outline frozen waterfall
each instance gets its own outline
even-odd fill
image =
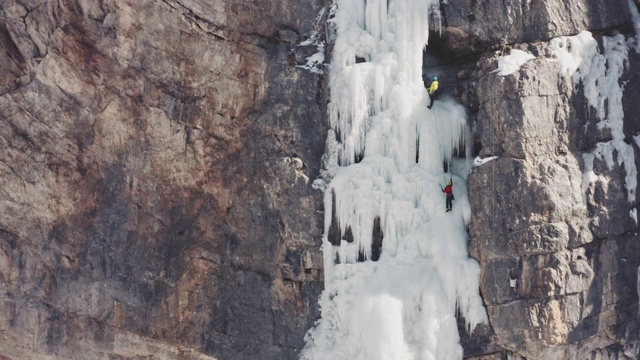
[[[436,1],[414,0],[337,0],[332,10],[332,24],[337,32],[329,71],[331,95],[329,110],[331,129],[327,141],[325,180],[317,180],[315,185],[325,190],[325,234],[323,240],[325,288],[320,300],[322,315],[316,326],[308,334],[302,359],[463,359],[455,316],[458,309],[471,329],[488,319],[479,294],[479,266],[467,253],[468,234],[466,228],[470,215],[466,179],[472,165],[470,150],[471,137],[464,108],[452,99],[444,97],[437,99],[432,110],[426,108],[429,98],[421,80],[423,50],[428,41],[428,18],[439,19]],[[444,185],[445,179],[453,178],[455,199],[452,212],[445,213],[445,197],[439,185]],[[443,171],[443,159],[449,161],[449,174]],[[467,153],[455,155],[458,148]]]

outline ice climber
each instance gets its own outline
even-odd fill
[[[452,177],[447,183],[447,184],[443,190],[441,185],[442,193],[443,191],[446,195],[446,212],[448,212],[452,210],[452,201],[455,200],[452,190],[453,186]]]
[[[436,96],[439,84],[437,77],[433,77],[433,80],[430,85],[428,89],[428,91],[430,99],[430,105],[427,107],[430,109],[432,108],[434,100]]]

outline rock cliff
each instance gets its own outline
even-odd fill
[[[0,359],[296,359],[304,336],[319,314],[317,299],[322,287],[322,194],[307,183],[318,176],[327,130],[325,77],[299,68],[317,48],[298,45],[312,35],[325,36],[323,11],[330,1],[232,1],[0,0],[0,288]],[[620,101],[606,96],[603,113],[589,101],[588,85],[567,73],[557,54],[557,38],[591,30],[604,57],[610,46],[638,46],[632,19],[634,2],[623,0],[441,1],[442,29],[433,28],[428,50],[444,91],[467,106],[472,118],[478,156],[498,158],[473,168],[469,178],[472,211],[470,252],[482,265],[481,292],[491,323],[468,334],[460,328],[466,356],[471,359],[635,359],[639,357],[638,296],[637,282],[640,259],[637,231],[637,192],[629,190],[639,164],[640,54],[630,49],[620,74],[612,80],[625,87]],[[512,75],[498,76],[497,60],[513,49],[525,50],[535,56]],[[629,146],[634,164],[623,162],[620,148],[611,153],[612,161],[595,150],[618,139]],[[621,137],[606,121],[614,105],[624,109]]]
[[[0,239],[0,359],[250,359],[296,359],[304,334],[318,316],[316,299],[322,287],[321,227],[321,195],[306,182],[318,175],[324,140],[316,134],[326,133],[323,77],[297,67],[317,49],[297,46],[319,27],[322,2],[187,1],[0,0]]]
[[[506,3],[501,1],[456,1],[441,5],[443,29],[432,41],[442,63],[457,62],[441,68],[453,86],[448,91],[468,106],[473,116],[477,155],[482,158],[498,157],[473,169],[468,180],[472,210],[470,252],[482,265],[481,291],[490,319],[490,328],[476,329],[475,338],[465,338],[467,355],[474,359],[635,359],[639,357],[637,273],[640,262],[636,220],[637,202],[636,188],[639,148],[635,137],[640,129],[640,120],[634,108],[639,101],[637,35],[631,22],[635,4],[629,1],[595,1],[527,1]],[[558,46],[568,52],[583,39],[574,35],[589,30],[597,42],[597,53],[577,64],[578,74],[569,73],[558,52]],[[534,57],[513,74],[502,76],[497,73],[498,59],[508,55],[513,48],[531,53]],[[620,100],[610,93],[604,81],[612,81],[612,88],[624,88]],[[623,110],[618,129],[613,118]],[[588,84],[589,76],[598,78],[602,83]],[[602,62],[602,74],[595,74],[598,60]],[[591,99],[597,95],[602,104],[592,104]],[[551,40],[563,36],[575,36],[564,40]],[[626,56],[623,65],[614,62]]]

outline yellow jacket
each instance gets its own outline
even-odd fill
[[[428,90],[428,92],[429,94],[433,94],[437,89],[438,91],[439,82],[436,80],[432,82]]]

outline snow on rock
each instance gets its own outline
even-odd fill
[[[600,122],[595,125],[601,128],[608,128],[611,132],[612,140],[598,143],[594,149],[583,156],[585,164],[582,188],[586,200],[586,191],[591,183],[597,180],[607,181],[593,172],[593,161],[597,159],[605,162],[610,170],[616,163],[624,168],[626,173],[625,182],[628,202],[635,202],[637,183],[637,172],[633,147],[625,142],[623,127],[624,115],[622,101],[625,84],[619,81],[628,65],[628,55],[629,47],[623,35],[605,36],[602,40],[602,49],[599,49],[598,43],[589,32],[584,31],[577,35],[570,37],[563,37],[552,40],[551,45],[554,55],[561,61],[563,69],[568,75],[572,76],[575,85],[582,84],[588,104],[595,109]]]
[[[597,52],[597,42],[593,37],[591,33],[587,31],[582,31],[577,35],[569,37],[560,37],[551,40],[550,45],[553,54],[561,63],[563,71],[570,76],[574,76],[574,80],[579,80],[579,76],[574,75],[583,62],[583,59],[592,59]]]
[[[317,44],[318,51],[312,55],[306,58],[307,63],[303,65],[298,65],[296,66],[307,70],[313,73],[319,74],[323,74],[323,70],[321,68],[325,60],[324,43]]]
[[[512,49],[509,55],[503,56],[498,59],[498,68],[494,71],[500,76],[504,76],[512,74],[519,70],[522,65],[535,57],[531,54],[522,50]]]
[[[488,319],[479,294],[479,266],[467,253],[468,234],[466,228],[470,215],[466,178],[471,167],[471,138],[464,107],[447,97],[436,101],[432,110],[426,108],[428,97],[421,80],[422,49],[427,42],[429,12],[436,1],[412,0],[338,0],[333,24],[337,32],[329,74],[331,93],[329,116],[332,129],[327,136],[327,150],[323,159],[326,170],[315,186],[325,191],[325,234],[323,240],[325,288],[320,300],[322,315],[315,328],[308,333],[303,359],[463,359],[455,316],[458,308],[471,329]],[[452,212],[445,213],[445,198],[440,185],[453,178],[455,199]],[[443,174],[442,159],[450,160],[453,173]],[[453,159],[454,149],[466,144],[462,159]],[[379,245],[380,232],[383,240]]]
[[[477,157],[474,159],[473,166],[480,166],[486,163],[496,159],[499,157],[497,156],[490,156],[492,157],[480,158],[482,157]]]
[[[318,30],[314,30],[307,39],[299,44],[298,46],[316,46],[317,52],[310,56],[306,58],[307,62],[303,65],[297,65],[296,67],[302,68],[316,74],[323,74],[322,66],[324,65],[325,57],[325,46],[324,42],[319,39],[320,37],[318,33]],[[326,9],[322,8],[316,18],[316,23],[320,23],[325,17]],[[333,7],[330,13],[332,14],[335,9]]]

